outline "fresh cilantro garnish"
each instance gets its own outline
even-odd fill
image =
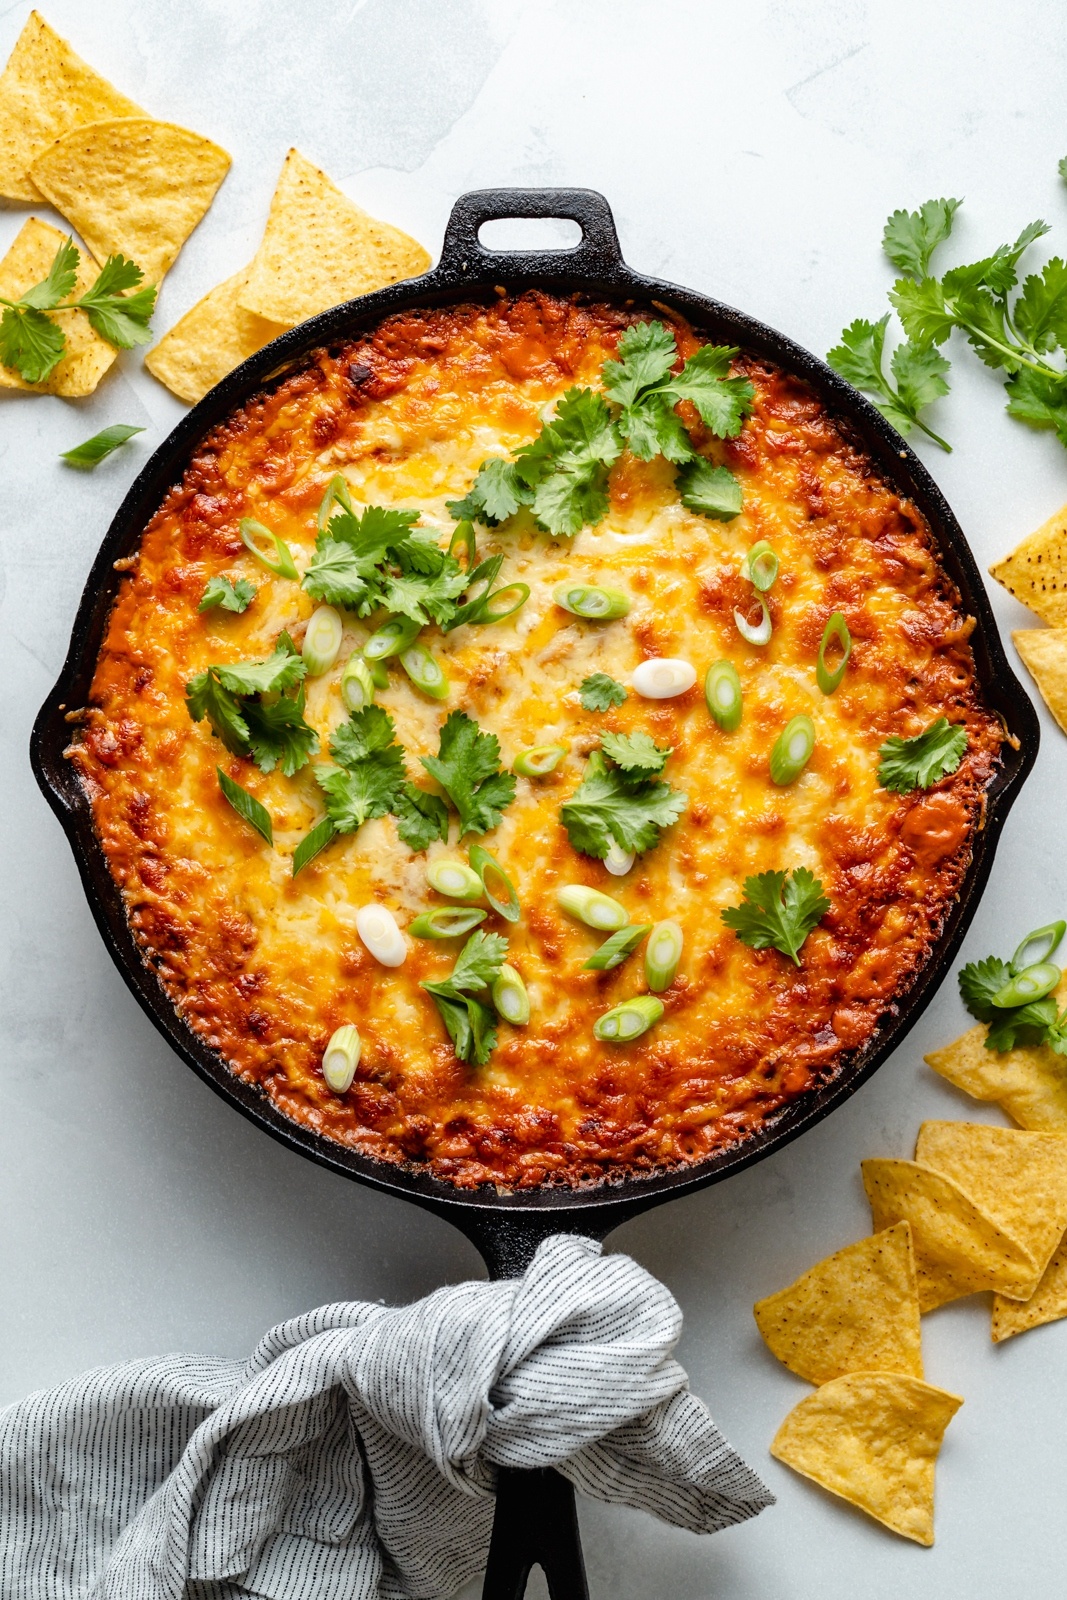
[[[61,458],[73,467],[85,470],[90,470],[132,437],[144,430],[141,426],[116,424],[102,430],[79,445],[61,453]]]
[[[455,964],[450,979],[442,981],[423,982],[422,987],[431,994],[445,1023],[459,1059],[483,1065],[487,1062],[497,1041],[494,1013],[490,1006],[473,997],[485,990],[498,978],[508,950],[507,938],[478,930],[468,939]]]
[[[883,233],[883,249],[889,260],[902,272],[918,281],[928,276],[931,257],[936,247],[950,236],[955,215],[962,202],[957,199],[936,199],[925,202],[917,212],[895,211],[887,220]]]
[[[627,697],[627,692],[624,686],[604,673],[595,673],[584,679],[579,689],[579,697],[582,705],[586,710],[603,712],[623,703]]]
[[[993,956],[964,965],[957,976],[961,997],[968,1011],[979,1021],[987,1024],[986,1048],[999,1052],[1009,1051],[1020,1045],[1048,1044],[1056,1053],[1067,1055],[1067,1007],[1061,1014],[1052,995],[1014,1007],[998,1007],[993,1000],[1019,972],[1019,967]],[[1030,941],[1026,940],[1021,948],[1025,950]]]
[[[879,410],[905,436],[916,426],[949,453],[952,447],[919,418],[919,412],[950,390],[945,375],[950,371],[950,363],[936,350],[922,347],[910,341],[900,344],[894,351],[889,365],[897,387],[886,377],[883,364],[884,343],[890,314],[886,314],[878,323],[857,319],[842,332],[840,344],[829,351],[827,359],[831,367],[856,387],[873,395]]]
[[[391,717],[380,707],[372,705],[356,712],[335,731],[328,748],[338,767],[316,768],[315,776],[325,794],[327,814],[338,834],[355,831],[367,820],[383,816],[391,811],[406,780],[402,747],[395,741],[395,727]]]
[[[456,561],[439,547],[431,530],[414,528],[419,512],[370,506],[361,515],[342,507],[335,511],[318,537],[314,556],[302,582],[309,595],[334,605],[356,610],[362,617],[379,608],[408,618],[421,626],[433,621],[444,626],[456,610],[455,601],[471,580]]]
[[[668,782],[650,781],[639,766],[630,772],[608,760],[605,753],[595,750],[588,759],[585,775],[574,795],[561,808],[560,815],[572,846],[581,853],[603,860],[614,842],[623,850],[641,854],[657,843],[663,828],[675,822],[684,810],[689,796],[673,789]]]
[[[470,490],[463,499],[445,503],[450,515],[457,521],[477,521],[492,528],[515,514],[528,498],[527,486],[519,479],[515,465],[498,458],[489,458],[480,466]]]
[[[830,908],[831,902],[825,896],[822,885],[806,867],[794,869],[791,877],[785,872],[770,871],[746,879],[743,888],[744,903],[740,906],[727,908],[721,912],[722,919],[748,947],[759,950],[774,947],[800,967],[799,952],[808,935]]]
[[[625,735],[608,732],[601,735],[601,746],[605,754],[618,766],[628,772],[637,772],[643,775],[660,773],[672,751],[668,748],[658,747],[647,733],[639,731],[630,735]]]
[[[89,289],[78,299],[68,299],[75,287],[79,253],[70,237],[60,245],[46,277],[15,300],[0,296],[0,304],[5,307],[0,323],[0,363],[16,370],[26,383],[45,382],[62,358],[67,345],[63,329],[46,313],[59,309],[81,309],[98,335],[120,349],[151,341],[149,322],[157,295],[155,287],[137,288],[144,276],[140,268],[120,255],[109,257]]]
[[[572,388],[559,399],[554,418],[544,425],[538,437],[515,453],[515,475],[525,490],[525,500],[539,524],[555,536],[571,536],[587,524],[597,524],[607,512],[607,472],[622,450],[605,397],[588,389]]]
[[[254,699],[243,701],[243,712],[249,728],[249,745],[252,757],[261,770],[268,773],[278,766],[286,777],[291,777],[304,767],[319,747],[318,734],[304,720],[305,692],[302,685],[294,696],[284,695],[272,700]]]
[[[996,1010],[993,1004],[993,998],[1009,981],[1012,976],[1011,965],[995,957],[991,957],[969,964],[960,969],[958,979],[961,996],[966,1007],[977,1020],[988,1023],[993,1020]]]
[[[964,726],[950,723],[943,715],[919,735],[911,738],[891,737],[880,748],[879,782],[884,789],[907,794],[916,788],[928,788],[942,777],[957,770],[967,747],[967,734]]]
[[[263,771],[269,772],[279,765],[288,777],[303,767],[318,748],[318,735],[304,720],[304,694],[301,686],[295,697],[284,693],[300,684],[307,670],[286,632],[282,633],[271,656],[266,661],[211,665],[186,684],[186,703],[191,717],[197,722],[206,717],[217,735],[232,753],[252,758]],[[281,698],[262,699],[264,695]]]
[[[676,480],[682,502],[687,509],[719,521],[730,521],[742,510],[742,489],[736,477],[725,466],[714,466],[703,457],[680,468]]]
[[[415,852],[423,851],[438,838],[447,841],[449,829],[449,815],[447,807],[441,797],[406,782],[394,800],[393,809],[400,838]]]
[[[225,576],[215,576],[209,580],[197,610],[202,613],[215,608],[220,608],[236,613],[243,613],[251,603],[257,592],[255,588],[247,579],[239,578],[235,582]]]
[[[457,710],[451,713],[441,729],[439,753],[436,757],[422,757],[422,764],[445,791],[460,816],[460,838],[470,832],[485,833],[498,825],[504,808],[515,798],[515,776],[500,770],[500,746],[495,735],[484,733],[466,713]]]

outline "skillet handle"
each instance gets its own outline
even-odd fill
[[[519,1470],[501,1467],[498,1472],[496,1506],[481,1600],[523,1600],[532,1567],[541,1566],[552,1600],[588,1600],[589,1596],[572,1484],[554,1469]]]
[[[587,278],[610,279],[624,266],[611,208],[601,193],[586,189],[515,189],[475,190],[457,199],[446,227],[437,271],[452,282],[484,277],[495,269],[503,276],[517,275],[568,279]],[[560,218],[575,221],[582,229],[582,239],[576,247],[533,251],[500,251],[487,249],[478,239],[479,228],[488,221],[512,218]]]

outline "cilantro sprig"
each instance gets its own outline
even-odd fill
[[[79,297],[70,299],[75,288],[80,254],[69,237],[59,247],[46,276],[15,300],[0,295],[0,304],[5,308],[0,319],[0,363],[14,369],[27,384],[46,382],[62,359],[68,343],[62,327],[48,313],[60,310],[83,311],[96,334],[120,350],[151,342],[150,321],[157,293],[156,286],[142,286],[143,272],[136,264],[117,253],[107,259],[91,286]]]
[[[461,838],[469,832],[484,833],[499,825],[503,811],[515,797],[516,783],[514,776],[501,770],[499,741],[495,735],[483,732],[467,714],[458,710],[451,713],[441,729],[438,756],[422,758],[422,765],[443,789],[459,815]],[[422,809],[422,803],[409,796]],[[447,827],[440,837],[447,837]]]
[[[584,679],[579,689],[579,697],[582,705],[587,711],[604,712],[623,703],[627,697],[627,692],[624,686],[606,674],[597,672]]]
[[[894,736],[885,741],[880,749],[879,782],[884,789],[907,794],[917,788],[928,788],[942,777],[957,771],[967,747],[968,739],[965,727],[959,724],[951,724],[942,715],[920,734],[911,738]]]
[[[1014,1007],[997,1007],[993,999],[1018,973],[1018,966],[993,956],[963,966],[958,975],[960,994],[966,1008],[978,1021],[988,1024],[985,1048],[1002,1053],[1023,1045],[1047,1044],[1056,1054],[1067,1056],[1067,1006],[1061,1014],[1052,996]]]
[[[425,981],[421,985],[433,998],[450,1036],[458,1059],[485,1066],[497,1042],[495,1009],[481,997],[498,978],[507,955],[508,940],[500,935],[479,930],[467,940],[447,980]]]
[[[235,581],[224,575],[216,575],[209,580],[197,609],[201,613],[214,609],[222,609],[239,614],[244,612],[255,598],[257,591],[254,585],[244,578],[239,578]]]
[[[722,919],[743,943],[756,950],[775,948],[800,967],[799,953],[807,937],[831,906],[820,881],[807,868],[799,867],[790,874],[783,871],[770,871],[745,879],[742,906],[725,908],[721,913]]]
[[[420,516],[417,511],[368,506],[361,515],[343,507],[336,510],[318,536],[314,555],[302,582],[307,593],[327,603],[354,610],[362,617],[381,607],[393,615],[401,615],[422,626],[433,622],[446,624],[455,609],[455,601],[470,581],[458,562],[439,547],[431,530],[415,528]]]
[[[663,829],[677,821],[688,803],[688,796],[652,775],[660,774],[671,750],[660,750],[646,734],[627,736],[604,734],[601,749],[590,754],[581,785],[559,811],[571,844],[578,852],[603,860],[614,842],[622,850],[640,854],[657,845]]]
[[[294,776],[318,749],[318,735],[304,720],[305,699],[302,683],[307,671],[287,632],[281,634],[271,656],[267,660],[209,666],[186,684],[186,704],[193,721],[208,720],[214,732],[232,754],[250,758],[267,774],[278,765],[286,776]]]

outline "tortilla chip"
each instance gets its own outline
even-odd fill
[[[1067,624],[1067,506],[1064,506],[1019,545],[1011,554],[989,568],[991,575],[1050,626],[1057,627]]]
[[[916,1161],[948,1176],[976,1202],[983,1212],[1026,1248],[1043,1273],[1067,1228],[1067,1136],[961,1122],[931,1121],[922,1123],[916,1146]]]
[[[292,148],[286,157],[272,202],[264,237],[251,266],[240,305],[267,320],[291,326],[339,303],[426,271],[431,258],[414,239],[362,211],[318,169]]]
[[[28,173],[33,160],[57,139],[78,125],[106,118],[144,115],[140,107],[122,94],[84,62],[59,35],[54,32],[36,10],[31,12],[0,78],[0,197],[16,201],[40,201],[43,197]]]
[[[93,332],[85,315],[77,310],[51,313],[63,330],[68,341],[63,357],[48,379],[41,383],[28,384],[11,368],[0,366],[0,389],[12,389],[71,397],[90,395],[117,357],[117,350]],[[14,300],[46,277],[58,249],[66,237],[62,232],[34,217],[26,221],[0,264],[0,295]],[[99,274],[90,256],[82,254],[76,280],[76,294],[83,294]]]
[[[892,1372],[922,1378],[920,1317],[910,1225],[903,1222],[846,1247],[813,1267],[787,1288],[756,1303],[753,1309],[758,1329],[774,1355],[790,1370],[819,1385],[852,1371]]]
[[[982,1211],[975,1201],[947,1176],[914,1162],[886,1159],[863,1161],[862,1172],[876,1232],[903,1220],[911,1221],[920,1308],[924,1313],[950,1300],[991,1288],[1023,1300],[1032,1293],[1041,1275],[1039,1265],[1026,1247]]]
[[[788,1414],[771,1444],[771,1453],[779,1460],[874,1517],[891,1530],[926,1546],[933,1545],[934,1468],[945,1430],[963,1399],[910,1376],[862,1371],[831,1380],[801,1402]]]
[[[1021,1047],[1002,1053],[985,1048],[988,1026],[979,1023],[950,1045],[923,1058],[932,1069],[977,1100],[999,1104],[1020,1127],[1034,1131],[1067,1133],[1067,1062],[1045,1045]]]
[[[145,367],[182,400],[195,404],[227,373],[286,329],[242,309],[237,301],[249,273],[247,267],[220,284],[196,303],[145,357]]]
[[[1060,1243],[1034,1293],[1028,1301],[1021,1302],[998,1295],[994,1296],[992,1318],[992,1338],[994,1342],[1000,1342],[1029,1329],[1067,1316],[1067,1238]]]
[[[1044,629],[1016,631],[1011,634],[1017,650],[1053,716],[1063,731],[1067,732],[1067,627],[1052,627]]]
[[[128,117],[92,123],[69,131],[34,161],[30,173],[42,192],[81,235],[101,264],[116,251],[140,265],[148,285],[158,283],[175,259],[183,243],[202,218],[231,163],[228,154],[212,142],[181,127],[146,117]]]

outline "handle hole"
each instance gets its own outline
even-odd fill
[[[487,250],[495,252],[519,252],[573,250],[580,244],[583,234],[581,226],[572,220],[563,218],[503,217],[484,222],[478,230],[479,243]]]

